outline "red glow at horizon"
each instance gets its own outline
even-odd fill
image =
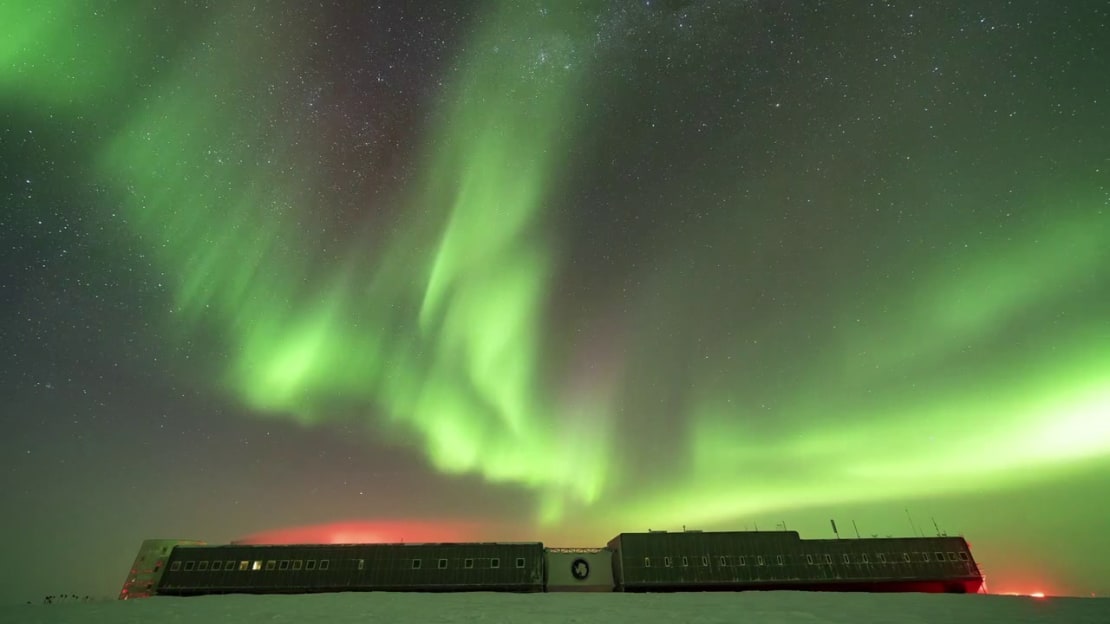
[[[233,541],[237,544],[255,545],[272,544],[324,544],[454,542],[474,540],[483,527],[476,523],[442,522],[415,520],[391,520],[387,521],[342,521],[313,525],[290,527],[261,531]]]
[[[1007,591],[1005,592],[991,592],[997,595],[1032,597],[1030,598],[1044,599],[1047,595],[1041,591],[1027,592],[1023,592]]]

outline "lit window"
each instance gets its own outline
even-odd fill
[[[321,570],[325,570],[329,569],[330,562],[326,559],[320,561],[319,565],[319,569]]]
[[[282,571],[288,570],[290,566],[290,561],[288,560],[281,560],[278,566],[278,569]]]
[[[684,556],[681,559],[681,565],[684,567],[688,567],[688,557]]]
[[[301,570],[303,566],[303,560],[294,560],[292,565],[292,569],[295,571]]]
[[[764,559],[762,555],[758,555],[757,558],[757,564],[758,566],[762,566],[765,564]]]
[[[265,566],[265,571],[272,571],[276,569],[277,565],[277,561],[273,560],[267,560]]]
[[[258,560],[256,560],[252,562],[251,566],[251,570],[254,571],[258,571],[262,569],[262,561]]]
[[[722,567],[726,567],[728,566],[727,557],[725,556],[720,556],[719,559],[719,565]]]
[[[360,570],[364,570],[365,568],[365,560],[363,559],[358,559],[357,562],[357,569]]]
[[[806,556],[807,564],[812,565],[813,565],[814,561],[812,555],[808,554]]]
[[[171,564],[170,569],[172,571],[176,571],[180,570],[181,566],[181,561],[175,561]]]
[[[207,571],[209,564],[208,560],[199,562],[197,569],[199,571]]]
[[[848,554],[844,554],[843,553],[842,558],[844,564],[850,564],[850,557]]]
[[[191,571],[193,570],[195,566],[195,562],[191,561],[189,561],[185,563],[184,570],[187,571]]]
[[[830,565],[833,563],[831,554],[825,554],[824,557],[826,564]]]
[[[494,569],[498,569],[500,566],[500,562],[499,558],[494,558],[492,559],[491,560],[491,565],[490,567]]]
[[[672,567],[672,558],[669,556],[665,556],[664,559],[664,563],[665,567]]]
[[[446,569],[448,566],[448,560],[443,558],[439,558],[441,559],[438,559],[438,568],[441,569]]]
[[[316,568],[316,560],[308,560],[307,559],[305,568],[307,572],[308,571],[315,570]]]
[[[968,561],[969,557],[967,553],[965,552],[959,552],[958,554],[960,559],[964,561]]]
[[[646,568],[651,567],[651,562],[650,557],[644,557],[644,567]]]
[[[521,569],[525,567],[526,562],[525,558],[516,558],[516,568]]]
[[[701,563],[703,567],[708,567],[709,565],[709,557],[707,556],[702,556],[701,559]]]
[[[468,558],[464,560],[464,568],[467,569],[472,569],[474,566],[474,561],[472,558]]]
[[[742,555],[738,557],[738,563],[741,567],[746,565],[746,560],[745,556],[742,556]]]
[[[250,562],[248,561],[240,561],[238,567],[239,571],[247,571],[249,568]]]
[[[420,559],[413,559],[412,561],[411,568],[415,570],[421,569],[421,565],[422,563]]]
[[[211,565],[211,570],[214,571],[219,571],[221,570],[222,562],[220,561],[214,561]]]
[[[909,563],[911,560],[909,553],[903,553],[903,558],[904,562]]]

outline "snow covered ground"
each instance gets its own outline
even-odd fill
[[[1110,624],[1110,598],[1038,598],[990,595],[858,594],[779,592],[739,593],[639,594],[492,594],[347,593],[280,596],[208,596],[192,598],[162,597],[125,601],[13,606],[0,608],[0,623],[39,624],[157,624],[192,622],[208,624],[241,623],[391,623],[518,623],[525,624],[570,623],[644,624],[649,623],[753,623],[858,624],[862,623],[937,624],[1025,623]]]

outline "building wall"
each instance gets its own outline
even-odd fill
[[[917,580],[980,579],[979,572],[963,539],[946,537],[825,540],[801,540],[796,532],[672,533],[622,534],[609,543],[619,559],[617,584],[625,589],[661,589],[687,587],[776,586],[795,584],[834,584]]]
[[[175,548],[158,588],[158,594],[189,594],[231,592],[248,593],[381,590],[396,591],[543,591],[543,546],[538,543],[475,543],[471,544],[413,544],[225,546]]]
[[[167,562],[174,548],[180,545],[203,545],[204,542],[189,540],[148,539],[143,541],[121,590],[119,599],[124,600],[135,598],[148,597],[154,594],[166,568]]]
[[[610,592],[614,589],[612,564],[613,552],[607,549],[553,549],[545,549],[545,556],[547,583],[547,591],[556,592],[569,591]]]

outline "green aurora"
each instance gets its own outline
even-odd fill
[[[755,183],[726,164],[687,169],[666,183],[644,182],[673,205],[721,196],[724,205],[696,227],[678,229],[676,217],[660,217],[658,229],[674,236],[642,262],[626,294],[575,305],[565,291],[568,274],[587,269],[568,260],[567,241],[577,232],[559,214],[580,164],[575,146],[590,139],[605,97],[618,89],[601,81],[595,27],[605,13],[590,4],[539,10],[531,3],[489,3],[456,50],[413,143],[397,147],[413,173],[374,197],[346,198],[364,213],[341,223],[326,205],[344,179],[320,160],[334,138],[301,132],[294,58],[312,56],[313,34],[233,3],[213,14],[211,31],[177,32],[179,48],[127,36],[166,16],[164,9],[117,9],[90,23],[84,1],[8,2],[0,12],[0,88],[63,115],[110,111],[120,119],[93,149],[97,179],[119,203],[118,214],[132,237],[166,283],[173,305],[156,321],[167,326],[166,354],[205,339],[219,342],[221,368],[202,373],[257,417],[322,428],[353,422],[370,439],[419,449],[435,470],[528,491],[537,523],[554,528],[586,512],[612,526],[733,526],[744,518],[842,505],[1014,489],[1105,462],[1110,453],[1110,207],[1105,157],[1055,184],[1032,180],[1005,208],[1022,214],[995,232],[973,234],[970,214],[983,205],[975,193],[956,194],[943,206],[924,196],[922,212],[947,210],[967,234],[937,246],[943,226],[932,218],[888,228],[887,254],[863,261],[843,224],[833,225],[827,250],[797,232],[786,234],[773,261],[745,252],[759,239],[779,236],[769,217],[752,233],[741,190]],[[779,302],[767,303],[765,286],[737,274],[766,272],[776,263],[788,265]],[[114,109],[115,92],[148,72],[124,111]],[[745,139],[724,131],[703,143],[723,152]],[[164,53],[174,61],[158,72],[136,59]],[[832,211],[847,191],[814,195]],[[911,205],[915,189],[907,187],[887,199]],[[233,24],[253,25],[228,37]]]
[[[584,71],[563,57],[538,62],[531,51],[537,39],[548,38],[552,57],[567,56],[566,41],[582,29],[581,17],[550,15],[531,20],[531,11],[507,5],[474,35],[475,57],[463,59],[457,83],[449,86],[443,128],[432,128],[419,192],[412,193],[405,214],[416,214],[382,250],[350,249],[333,258],[313,258],[293,250],[323,248],[327,242],[313,235],[327,226],[312,223],[314,207],[304,196],[304,179],[284,185],[283,174],[312,167],[306,158],[282,150],[288,138],[265,126],[275,113],[251,105],[264,85],[231,59],[243,50],[202,49],[151,97],[151,101],[111,143],[101,161],[104,177],[129,190],[127,215],[135,230],[176,278],[175,311],[187,333],[206,326],[226,333],[231,363],[224,379],[230,389],[261,415],[321,425],[336,417],[335,404],[357,402],[368,421],[384,413],[385,425],[418,433],[431,462],[446,473],[476,472],[492,481],[522,483],[540,492],[553,511],[564,497],[587,504],[596,500],[607,476],[600,405],[560,406],[542,393],[539,367],[544,303],[553,261],[539,213],[560,164],[554,157],[574,133],[564,114]],[[507,28],[522,34],[521,43],[499,41]],[[230,68],[195,85],[211,66]],[[583,412],[577,429],[566,416],[569,409]],[[266,48],[262,40],[236,46]],[[228,144],[228,127],[240,139]]]

